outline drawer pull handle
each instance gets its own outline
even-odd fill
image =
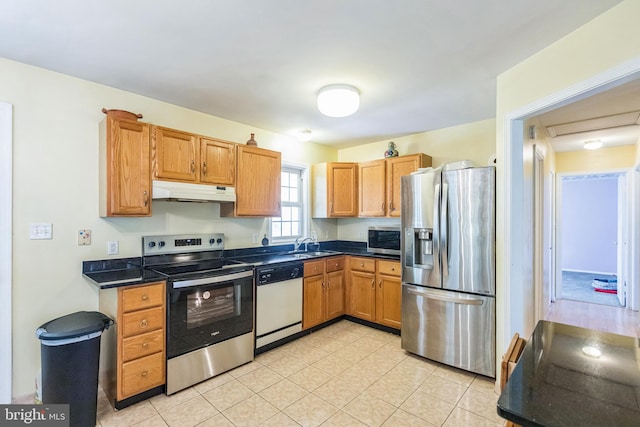
[[[379,283],[379,288],[382,288],[382,280],[380,280]]]
[[[364,263],[363,262],[359,265],[362,267],[364,267]]]
[[[148,376],[148,371],[143,371],[141,374],[141,375],[143,378]]]
[[[147,349],[149,345],[149,343],[145,341],[142,345],[143,349]]]
[[[372,282],[372,288],[375,288],[375,279],[373,279]]]
[[[147,294],[143,294],[141,297],[141,298],[143,301],[147,301],[149,298]]]
[[[144,329],[148,327],[148,321],[146,319],[142,319],[144,320],[141,320],[139,324],[140,328]]]

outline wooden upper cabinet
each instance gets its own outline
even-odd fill
[[[154,126],[152,139],[154,156],[153,160],[154,166],[154,178],[158,179],[171,180],[196,183],[199,178],[199,147],[197,144],[197,136],[184,132],[157,126]]]
[[[381,217],[386,215],[385,197],[386,175],[385,176],[386,164],[385,160],[377,160],[359,164],[359,216],[372,217]]]
[[[419,153],[416,154],[386,159],[386,180],[387,216],[394,217],[400,217],[401,213],[401,202],[400,198],[401,192],[401,177],[416,171],[420,168],[428,167],[432,166],[432,158],[425,154]]]
[[[210,138],[200,137],[200,181],[204,183],[234,186],[235,180],[235,144],[230,142]]]
[[[151,216],[151,174],[150,151],[150,125],[134,121],[115,119],[107,116],[100,124],[100,136],[99,140],[100,156],[100,201],[99,212],[100,216]]]
[[[401,177],[414,172],[419,168],[432,166],[431,157],[420,153],[416,154],[361,163],[359,165],[359,175],[360,179],[359,186],[359,204],[358,217],[400,217],[401,213],[400,187]]]
[[[313,188],[312,192],[313,196],[313,217],[318,218],[356,217],[358,210],[358,164],[346,162],[333,162],[314,165],[312,169],[313,179]]]
[[[238,145],[237,150],[236,187],[236,204],[221,204],[221,216],[241,216],[276,217],[281,215],[280,202],[281,190],[280,186],[281,172],[281,153],[252,146]]]

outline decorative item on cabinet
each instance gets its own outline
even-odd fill
[[[388,149],[385,151],[384,156],[385,158],[396,157],[399,155],[394,142],[392,140],[388,145]]]
[[[256,146],[258,145],[256,140],[254,138],[255,134],[253,133],[251,133],[251,136],[249,140],[247,140],[246,145],[251,146]]]
[[[102,112],[108,116],[117,119],[131,120],[136,121],[143,118],[143,115],[138,113],[133,113],[128,111],[116,109],[110,109],[102,108]]]

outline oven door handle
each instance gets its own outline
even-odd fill
[[[235,273],[211,277],[201,278],[197,279],[176,281],[172,283],[172,288],[175,289],[201,285],[213,284],[227,282],[239,279],[253,276],[253,270],[249,270]]]

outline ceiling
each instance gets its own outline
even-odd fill
[[[640,114],[640,78],[625,83],[543,114],[536,117],[539,124],[546,129],[550,126],[588,121],[597,121],[604,124],[597,129],[592,131],[575,133],[548,138],[555,151],[561,152],[582,150],[585,141],[600,139],[605,147],[636,144],[640,137],[640,123],[636,122]],[[632,112],[636,114],[627,114],[633,124],[624,126],[612,127],[607,122],[615,123],[616,116],[624,115]]]
[[[4,0],[0,17],[0,56],[106,85],[278,133],[294,135],[299,129],[311,129],[314,142],[342,148],[495,117],[496,76],[617,4],[621,0],[482,0],[404,0],[400,2],[385,0],[191,0],[183,3],[172,0],[113,0],[100,2],[77,0]],[[316,94],[323,86],[337,83],[354,85],[361,91],[361,107],[354,115],[343,118],[323,117],[316,108]]]

